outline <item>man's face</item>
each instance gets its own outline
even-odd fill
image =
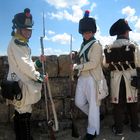
[[[32,30],[30,29],[23,28],[22,30],[21,28],[21,34],[25,39],[29,39],[30,38],[32,34]]]
[[[83,35],[84,39],[87,40],[91,39],[93,37],[93,33],[90,31],[86,31],[88,32],[84,32]]]

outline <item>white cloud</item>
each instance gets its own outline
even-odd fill
[[[49,39],[45,34],[44,40],[49,40]]]
[[[104,49],[105,45],[111,44],[115,39],[116,41],[116,36],[111,37],[113,36],[104,36],[100,34],[100,30],[96,33],[95,37],[96,35],[97,40],[99,40],[103,47]],[[130,32],[130,40],[131,40],[137,43],[138,44],[140,44],[140,33],[136,32]]]
[[[115,39],[115,37],[107,36],[103,36],[99,35],[98,37],[97,35],[97,38],[100,42],[102,44],[103,48],[107,45],[112,43]]]
[[[103,47],[104,49],[105,45],[111,44],[114,40],[116,40],[116,36],[111,37],[113,36],[104,36],[99,33],[101,32],[97,32],[96,35],[97,40],[99,40]],[[136,32],[130,32],[130,40],[136,42],[138,44],[140,44],[140,33]]]
[[[140,32],[140,18],[139,18],[136,23],[135,26],[136,29],[134,29],[138,32]]]
[[[104,49],[105,45],[111,44],[115,39],[116,41],[116,36],[112,36],[114,37],[107,35],[109,36],[105,36],[101,35],[99,27],[98,26],[98,30],[96,34],[95,35],[96,39],[99,40],[103,47]],[[130,40],[137,43],[138,44],[140,44],[140,33],[136,32],[130,32]]]
[[[53,13],[48,13],[50,17],[51,15],[51,18],[55,18],[59,20],[61,20],[65,19],[73,22],[78,23],[80,19],[83,15],[83,12],[79,6],[74,5],[73,7],[72,5],[72,13],[69,13],[67,10],[59,11],[55,13],[51,12]]]
[[[107,36],[105,36],[101,35],[101,31],[99,26],[97,24],[97,31],[95,35],[95,37],[98,41],[99,39],[99,41],[103,47],[104,49],[104,45],[105,46],[112,43],[115,39],[115,37]]]
[[[61,20],[65,19],[71,21],[75,23],[78,23],[79,21],[83,16],[83,11],[79,6],[75,5],[74,4],[71,8],[72,12],[71,13],[66,10],[60,11],[59,11],[55,13],[51,12],[53,13],[48,13],[51,18],[55,18],[59,20]],[[90,9],[90,13],[91,12],[93,11],[93,7],[97,7],[94,5],[96,5],[94,2]]]
[[[65,33],[61,34],[57,34],[49,38],[50,37],[46,37],[46,40],[50,41],[64,45],[70,44],[70,40],[71,36],[69,34]]]
[[[107,36],[105,36],[101,35],[100,29],[97,25],[97,31],[95,35],[96,39],[99,40],[99,41],[103,47],[103,48],[107,45],[112,43],[115,39],[115,37]]]
[[[61,20],[65,17],[64,16],[63,12],[59,11],[57,13],[53,13],[52,11],[52,13],[48,13],[49,17],[59,19],[57,20]]]
[[[135,9],[130,7],[131,6],[128,6],[122,9],[122,14],[128,16],[125,18],[131,22],[133,22],[137,20],[139,18],[136,16],[135,15],[136,12]]]
[[[132,16],[135,15],[135,11],[136,13],[135,9],[134,9],[129,6],[126,7],[122,9],[122,14],[124,14],[128,16]]]
[[[74,22],[78,23],[80,19],[83,15],[83,12],[79,6],[74,5],[73,7],[72,5],[72,16],[70,13],[68,19],[66,16],[66,19],[71,21]]]
[[[91,13],[96,6],[97,8],[97,4],[93,2],[90,7],[90,8]]]
[[[136,10],[135,9],[130,7],[131,6],[128,6],[122,9],[122,14],[126,15],[127,17],[125,18],[133,24],[135,29],[134,28],[134,32],[129,33],[132,34],[132,38],[135,40],[136,37],[136,40],[140,41],[139,40],[138,38],[140,37],[138,37],[140,34],[136,32],[140,32],[140,19],[137,15],[136,17]]]
[[[49,35],[54,35],[56,33],[54,31],[50,30],[48,32]]]
[[[91,3],[87,0],[70,0],[72,1],[66,0],[46,0],[46,3],[47,1],[50,5],[54,5],[53,6],[58,9],[57,10],[54,14],[54,12],[48,13],[49,17],[51,18],[55,18],[59,20],[61,20],[65,19],[73,22],[78,23],[81,18],[82,18],[83,14],[83,12],[82,7],[83,7],[90,4],[90,11],[94,11],[92,10],[97,6],[96,3],[92,2],[94,3]]]
[[[139,45],[140,43],[140,33],[136,32],[130,32],[130,39],[138,43]]]
[[[51,40],[54,42],[60,42],[62,44],[68,44],[70,41],[70,35],[66,34],[68,33],[62,33],[64,34],[59,34],[54,36]]]
[[[57,55],[58,56],[64,54],[69,54],[69,52],[61,50],[62,49],[54,49],[50,47],[51,48],[45,48],[44,50],[44,54],[48,56],[49,55]]]
[[[74,5],[80,6],[81,7],[90,3],[89,2],[88,0],[43,0],[45,1],[51,5],[58,9],[61,8],[69,8]]]

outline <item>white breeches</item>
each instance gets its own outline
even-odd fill
[[[100,111],[99,110],[99,106],[97,106],[96,99],[96,84],[94,79],[90,76],[86,77],[82,76],[80,76],[78,80],[77,86],[76,89],[75,102],[76,106],[80,108],[84,113],[88,115],[88,122],[87,133],[94,135],[96,131],[96,134],[99,135],[100,125],[100,119],[99,115]]]

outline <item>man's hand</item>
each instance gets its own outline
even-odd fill
[[[38,77],[38,82],[41,83],[45,82],[46,84],[48,80],[48,75],[47,74],[45,75],[40,74],[39,79]]]
[[[47,83],[48,81],[48,75],[44,75],[44,82]]]
[[[41,55],[39,59],[41,62],[46,62],[46,56],[45,55]]]
[[[78,64],[80,65],[74,64],[73,67],[74,70],[82,70],[84,66],[83,64]]]

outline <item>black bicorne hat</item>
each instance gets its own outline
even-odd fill
[[[97,27],[96,26],[96,22],[94,18],[90,18],[89,16],[89,12],[90,11],[86,10],[84,16],[79,22],[79,33],[82,34],[85,32],[89,31],[93,31],[91,32],[96,33]]]
[[[111,27],[109,32],[111,36],[120,35],[124,33],[126,32],[124,31],[132,31],[132,30],[129,26],[127,20],[123,19],[120,19],[114,23]]]
[[[27,8],[23,10],[25,11],[24,12],[16,14],[14,17],[12,21],[13,25],[12,30],[13,28],[13,33],[15,29],[21,28],[32,29],[33,23],[32,15],[30,14],[30,10],[31,9]]]

